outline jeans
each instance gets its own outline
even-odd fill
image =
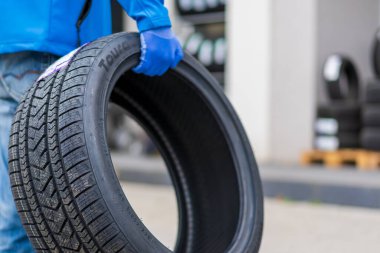
[[[53,62],[58,58],[51,54],[27,51],[29,52],[24,52],[8,54],[0,54],[0,253],[13,253],[34,252],[28,238],[19,218],[12,195],[8,173],[8,148],[9,136],[13,117],[17,107],[24,94],[43,71]]]

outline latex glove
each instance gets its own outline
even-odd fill
[[[132,69],[134,72],[144,74],[150,76],[160,76],[164,74],[169,68],[175,68],[180,61],[183,57],[183,53],[182,48],[179,42],[173,33],[170,28],[159,28],[161,29],[148,30],[140,33],[141,47],[141,51],[140,62],[138,66]]]

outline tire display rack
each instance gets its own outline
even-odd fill
[[[359,138],[361,127],[360,121],[361,115],[361,105],[359,99],[359,89],[360,85],[358,72],[352,60],[347,56],[339,54],[333,54],[327,58],[323,70],[323,77],[325,84],[326,95],[329,99],[327,103],[318,106],[314,128],[314,149],[322,151],[336,151],[342,149],[348,149],[359,148]]]
[[[380,113],[380,80],[372,80],[366,85],[365,90],[364,103],[362,109],[362,129],[360,138],[362,147],[366,149],[376,151],[380,151],[380,117],[379,119]]]
[[[340,54],[333,54],[328,57],[323,68],[323,78],[328,102],[317,107],[316,114],[316,119],[314,125],[314,150],[302,153],[300,161],[302,165],[309,165],[320,162],[327,167],[340,167],[344,164],[354,164],[359,169],[378,169],[380,166],[380,28],[375,33],[371,56],[372,67],[374,78],[367,81],[363,88],[360,83],[360,76],[353,61],[349,56]]]
[[[227,43],[225,35],[225,9],[227,4],[225,0],[176,0],[175,2],[178,13],[182,20],[186,22],[194,28],[194,32],[183,39],[184,43],[184,49],[198,60],[207,68],[223,87],[225,82],[224,74],[225,72],[226,53]]]
[[[380,112],[380,29],[378,29],[375,34],[374,39],[372,51],[372,66],[374,77],[373,79],[368,81],[365,87],[364,92],[364,102],[362,108],[362,129],[360,139],[362,147],[369,150],[376,152],[380,152],[380,118],[379,120]]]

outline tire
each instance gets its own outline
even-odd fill
[[[212,41],[207,39],[205,39],[202,43],[199,50],[198,56],[198,60],[208,69],[213,68],[215,64],[213,54],[214,56],[214,45]]]
[[[211,14],[217,12],[224,12],[225,10],[225,5],[224,1],[214,0],[176,0],[176,6],[179,14],[184,17],[194,15],[203,14],[208,15],[206,14]]]
[[[380,129],[378,128],[364,128],[361,134],[361,135],[360,139],[362,148],[369,150],[380,151]]]
[[[351,103],[335,102],[328,105],[322,105],[318,106],[316,116],[316,120],[314,124],[314,129],[316,134],[327,135],[335,135],[341,132],[356,132],[360,131],[361,125],[360,114],[361,116],[360,106],[355,103]]]
[[[193,0],[193,7],[196,13],[202,13],[207,11],[207,4],[205,0]]]
[[[185,13],[190,12],[193,8],[193,1],[191,0],[177,0],[177,6],[179,10],[181,13]]]
[[[359,121],[353,121],[344,119],[328,118],[317,118],[316,120],[314,129],[316,134],[327,135],[335,135],[342,132],[359,132],[361,127],[361,122]]]
[[[357,101],[359,97],[359,78],[358,73],[355,66],[351,60],[347,57],[337,54],[335,54],[328,57],[324,66],[323,75],[324,80],[326,84],[326,88],[328,96],[331,100],[350,100]]]
[[[370,105],[370,104],[364,106],[362,112],[362,123],[364,127],[373,127],[377,128],[378,126],[380,129],[380,104],[378,105]]]
[[[202,34],[197,32],[192,34],[186,39],[186,40],[183,48],[191,55],[196,58],[198,57],[199,50],[204,39]]]
[[[216,39],[214,43],[214,61],[216,66],[215,67],[215,71],[222,72],[224,72],[225,67],[227,50],[226,41],[224,37],[222,37],[217,39]]]
[[[218,8],[219,2],[218,0],[205,0],[207,5],[207,7],[210,11],[211,10]]]
[[[364,99],[365,103],[370,104],[380,104],[380,80],[371,80],[367,85],[365,88],[365,94]]]
[[[197,32],[190,35],[185,41],[184,45],[184,49],[203,64],[210,72],[224,72],[225,61],[226,57],[226,40],[222,37],[217,37],[216,39],[212,38],[204,38],[201,32]]]
[[[380,30],[379,28],[376,32],[373,44],[372,55],[372,67],[375,75],[379,80],[380,76]]]
[[[167,164],[177,195],[179,211],[179,228],[175,252],[258,252],[263,228],[263,200],[259,172],[245,132],[236,114],[218,84],[200,64],[187,54],[175,70],[171,70],[162,77],[150,77],[134,74],[130,69],[138,63],[140,46],[138,34],[121,33],[103,38],[84,46],[59,62],[59,67],[51,66],[31,88],[19,106],[13,123],[9,151],[9,162],[12,190],[21,219],[34,248],[39,252],[170,252],[149,231],[135,213],[123,192],[114,170],[106,140],[107,105],[109,100],[123,108],[143,126],[155,142]]]
[[[339,149],[352,148],[357,148],[360,146],[359,139],[359,135],[358,133],[342,132],[334,136],[317,135],[315,138],[314,142],[314,146],[317,150],[330,151],[334,151]]]
[[[361,106],[357,103],[335,102],[334,103],[330,103],[327,105],[319,105],[317,109],[317,118],[333,118],[338,120],[339,121],[352,121],[350,122],[360,121],[361,110]]]

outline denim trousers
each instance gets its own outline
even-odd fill
[[[0,54],[0,253],[16,253],[33,252],[33,250],[17,212],[13,198],[8,173],[8,148],[9,136],[13,117],[16,111],[17,106],[25,93],[44,70],[58,58],[53,55],[45,53],[28,51],[8,54]]]

